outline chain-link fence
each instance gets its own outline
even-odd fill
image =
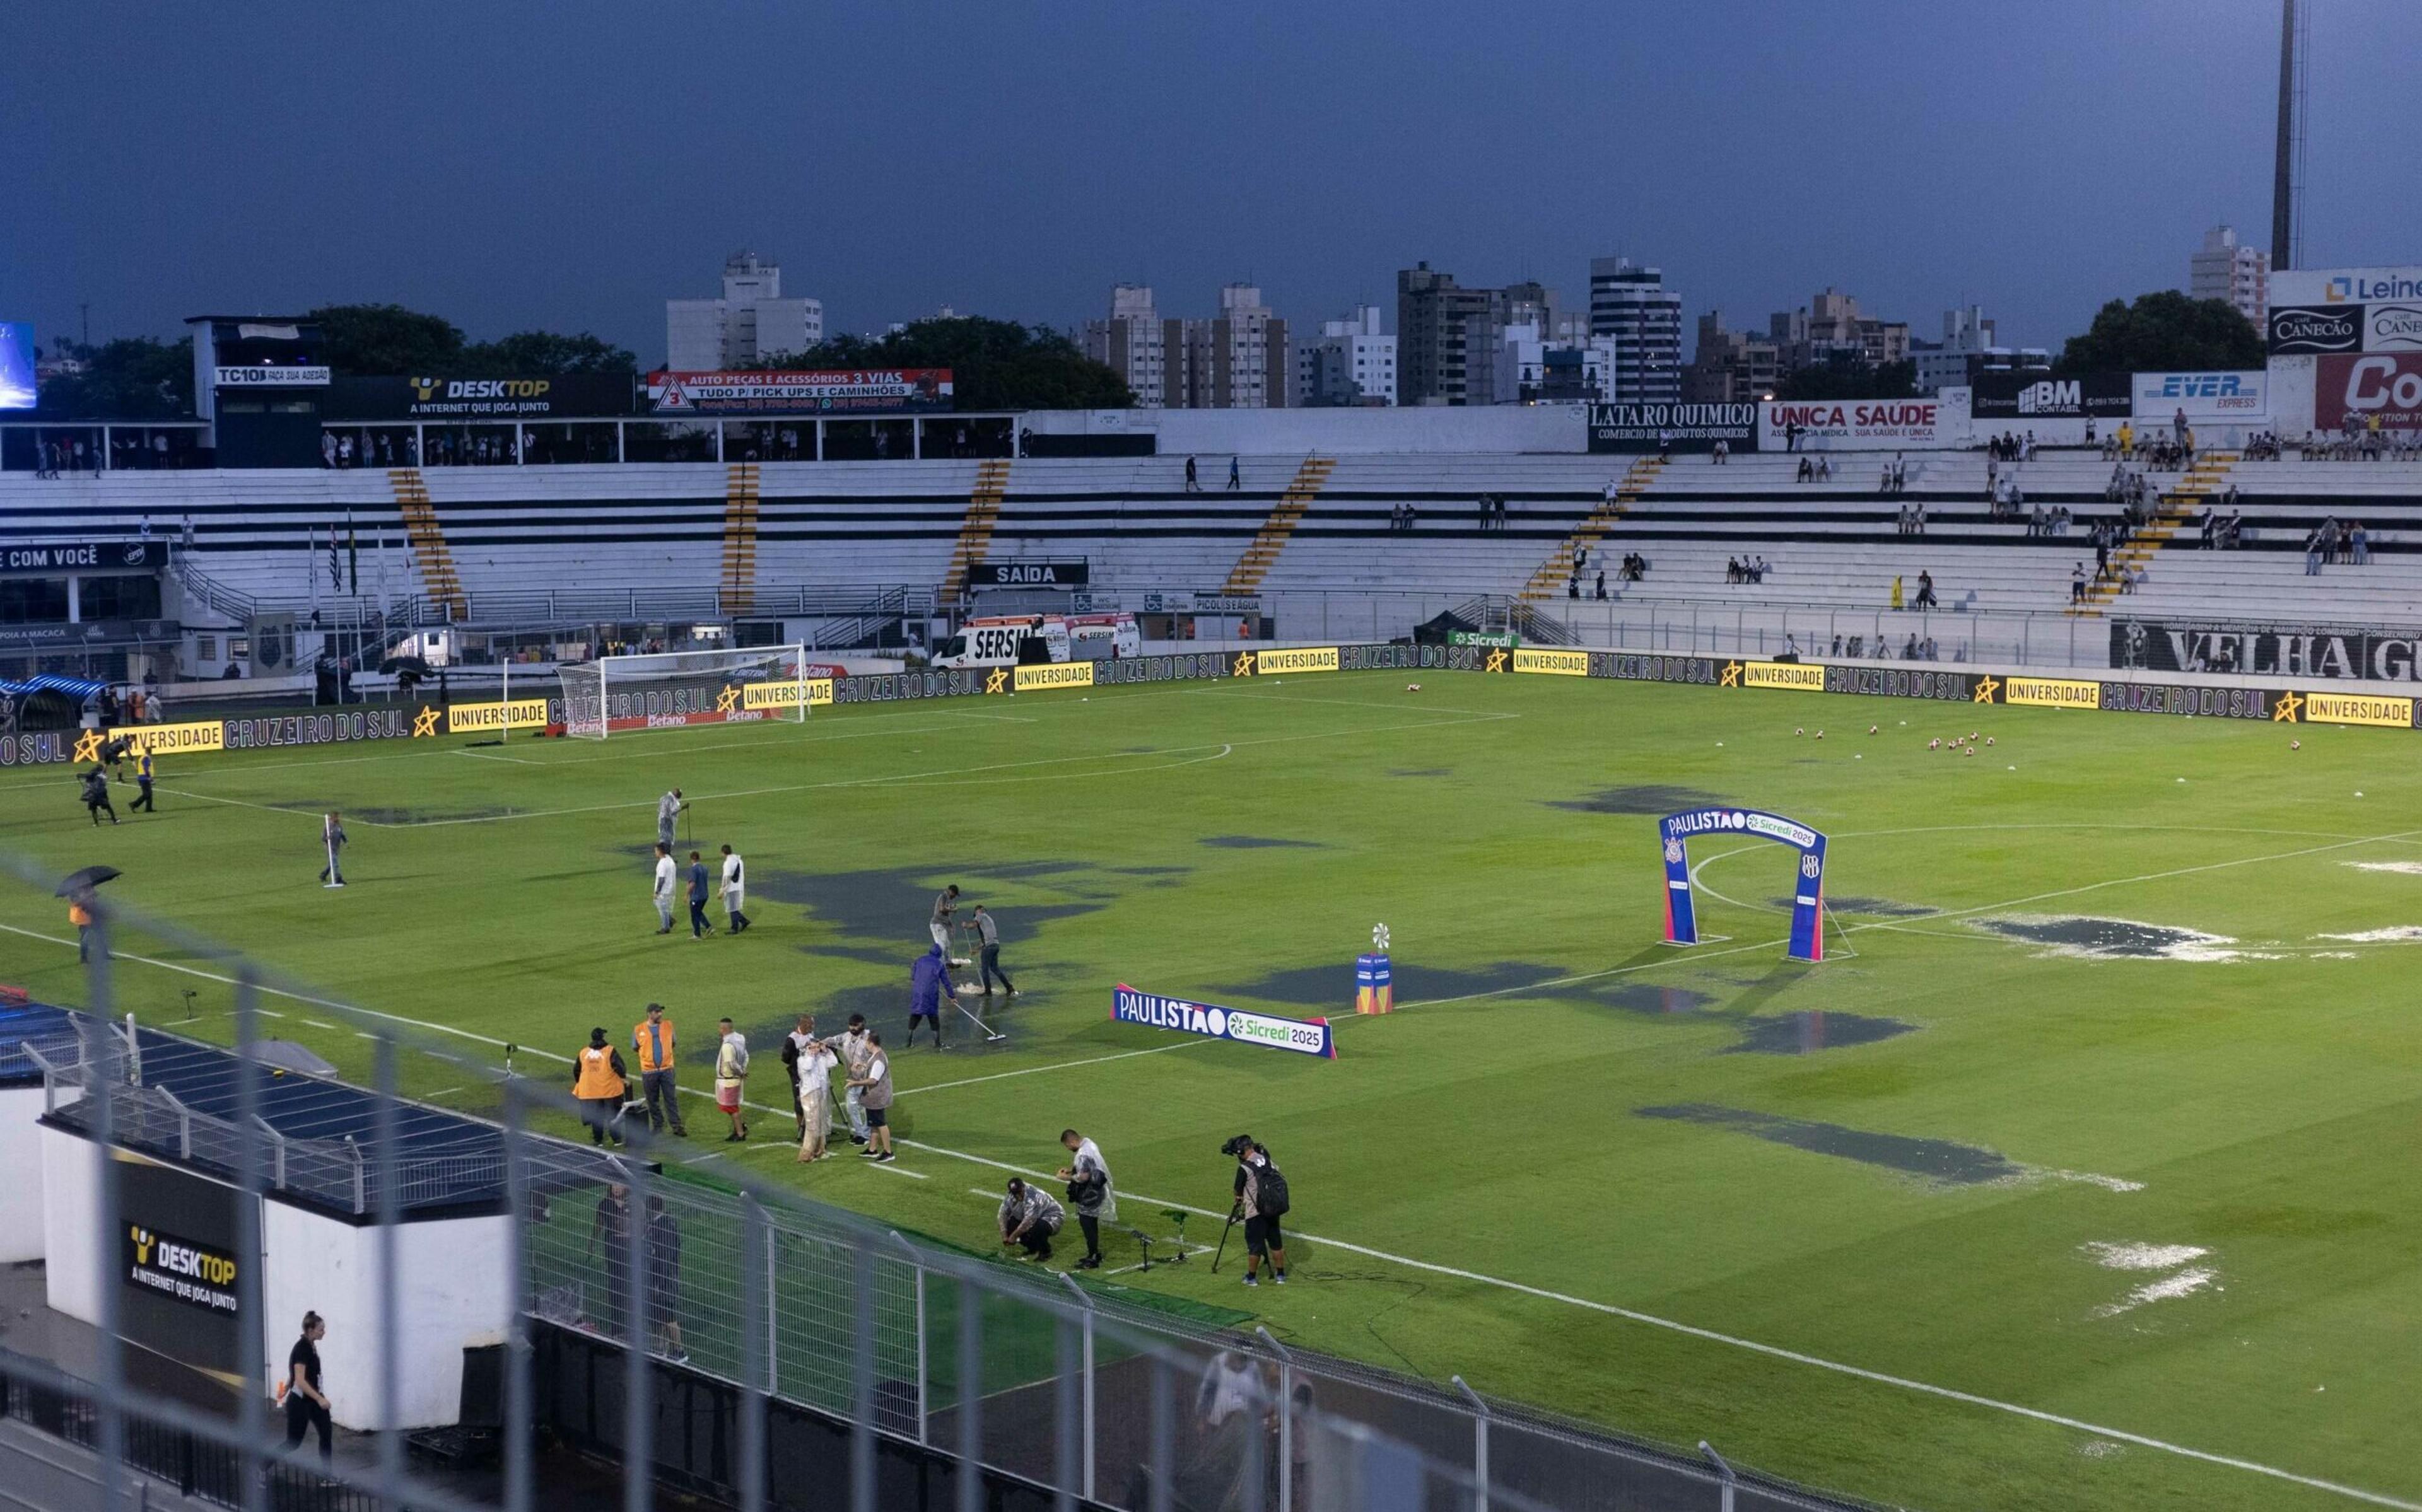
[[[358,1376],[351,1426],[413,1427],[421,1363],[492,1335],[473,1320],[495,1317],[504,1338],[494,1422],[504,1462],[497,1504],[530,1508],[536,1431],[620,1461],[627,1512],[644,1512],[663,1488],[743,1506],[1105,1506],[1165,1512],[1556,1509],[1839,1508],[1844,1504],[1543,1413],[1227,1330],[1061,1275],[985,1259],[749,1179],[701,1177],[629,1119],[621,1148],[571,1144],[544,1130],[574,1128],[579,1110],[558,1085],[515,1075],[464,1042],[416,1037],[385,1016],[348,1009],[172,927],[96,902],[81,1012],[23,1005],[0,1051],[0,1082],[41,1078],[43,1135],[143,1153],[234,1192],[224,1311],[235,1319],[227,1411],[203,1414],[136,1387],[125,1343],[147,1301],[123,1284],[123,1161],[45,1166],[93,1190],[45,1197],[56,1214],[86,1213],[94,1233],[52,1238],[52,1263],[93,1266],[82,1287],[102,1343],[88,1392],[16,1359],[0,1365],[77,1403],[107,1503],[126,1472],[158,1475],[149,1434],[181,1433],[177,1453],[208,1461],[229,1507],[285,1505],[261,1446],[274,1443],[267,1301],[292,1295],[294,1214],[323,1217],[349,1258],[310,1286],[338,1294],[344,1265],[360,1270],[348,1329]],[[147,963],[201,960],[235,991],[224,1045],[115,1019],[114,950],[139,947]],[[303,998],[356,1038],[360,1084],[269,1064],[260,1035],[265,994]],[[451,1495],[407,1471],[401,1432],[376,1432],[374,1464],[328,1471],[326,1496],[446,1509]],[[405,1074],[443,1076],[493,1094],[495,1116],[478,1117],[403,1099]],[[804,1480],[786,1468],[804,1456],[821,1468]]]

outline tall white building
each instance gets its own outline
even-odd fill
[[[2200,248],[2191,257],[2191,297],[2225,300],[2259,327],[2266,318],[2270,259],[2269,253],[2241,242],[2234,228],[2224,224],[2206,232]]]
[[[667,302],[668,367],[679,371],[747,368],[768,357],[799,352],[824,340],[824,316],[821,301],[808,298],[782,299],[779,267],[743,250],[727,259],[722,274],[722,298],[711,300],[672,300]]]
[[[1171,367],[1184,364],[1182,328],[1177,321],[1164,322],[1156,310],[1153,289],[1148,286],[1120,284],[1113,288],[1109,318],[1088,322],[1084,332],[1086,355],[1108,366],[1121,376],[1140,408],[1168,408],[1168,382]]]
[[[1493,396],[1497,404],[1524,404],[1605,402],[1614,399],[1619,344],[1613,336],[1589,336],[1577,329],[1578,322],[1558,319],[1546,326],[1528,320],[1505,326],[1497,354]]]
[[[1396,337],[1382,333],[1380,307],[1360,304],[1350,317],[1325,321],[1318,336],[1305,341],[1297,348],[1297,404],[1314,407],[1392,406],[1397,402]]]
[[[1637,266],[1626,257],[1601,257],[1591,259],[1590,333],[1593,337],[1612,337],[1616,347],[1613,398],[1627,402],[1678,401],[1681,397],[1681,302],[1678,293],[1662,286],[1660,270]]]
[[[1944,388],[1967,385],[1995,349],[1996,328],[1995,321],[1985,316],[1980,304],[1943,312],[1942,343],[1911,342],[1911,358],[1914,366],[1914,385],[1919,394],[1935,395]]]
[[[1109,319],[1088,322],[1082,336],[1087,354],[1121,374],[1141,408],[1282,408],[1290,402],[1290,347],[1286,322],[1262,304],[1258,287],[1232,283],[1219,290],[1219,315],[1207,320],[1160,317],[1148,286],[1116,285]]]

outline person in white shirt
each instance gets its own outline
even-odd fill
[[[853,1080],[863,1075],[873,1052],[869,1029],[863,1015],[855,1013],[849,1017],[845,1032],[839,1041],[839,1052],[849,1080],[845,1081],[844,1108],[850,1129],[850,1139],[854,1145],[866,1146],[870,1137],[869,1124],[863,1101],[865,1088]]]
[[[659,936],[671,933],[673,927],[673,906],[676,889],[677,867],[668,846],[660,844],[656,847],[657,854],[654,874],[653,900],[660,919]]]
[[[727,843],[722,846],[721,893],[727,909],[730,932],[735,935],[746,930],[751,922],[745,913],[745,874],[743,861]]]
[[[829,1079],[839,1058],[825,1041],[810,1038],[798,1049],[795,1066],[797,1076],[797,1103],[803,1135],[797,1160],[806,1163],[826,1158],[830,1130]],[[799,1033],[812,1036],[813,1019],[803,1018]]]
[[[870,1144],[860,1156],[883,1163],[894,1160],[888,1113],[894,1096],[889,1065],[879,1034],[870,1031],[867,1037],[869,1057],[862,1070],[853,1072],[850,1079],[852,1086],[863,1090],[863,1102],[870,1130]]]
[[[1264,1401],[1261,1381],[1251,1360],[1240,1351],[1229,1348],[1208,1365],[1198,1388],[1196,1408],[1203,1428],[1217,1428],[1234,1413],[1253,1411]]]
[[[1087,1245],[1087,1254],[1076,1263],[1076,1269],[1096,1269],[1103,1263],[1099,1244],[1099,1223],[1105,1219],[1115,1220],[1116,1214],[1111,1177],[1097,1144],[1072,1129],[1065,1129],[1060,1140],[1071,1154],[1070,1163],[1057,1173],[1059,1179],[1066,1183],[1070,1200],[1077,1211],[1079,1226]]]
[[[743,1093],[750,1057],[745,1037],[736,1030],[731,1018],[719,1020],[719,1043],[716,1056],[715,1090],[718,1108],[730,1117],[731,1131],[727,1137],[726,1143],[741,1142],[747,1139],[747,1127],[743,1119]]]

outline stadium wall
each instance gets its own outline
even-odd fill
[[[21,1263],[43,1258],[44,1159],[37,1123],[44,1109],[44,1088],[36,1086],[0,1088],[0,1168],[15,1173],[10,1180],[0,1184],[0,1263]]]
[[[2422,729],[2422,700],[2409,684],[2345,679],[2322,683],[2257,676],[2125,670],[2057,674],[2008,664],[1951,665],[1900,662],[1795,661],[1557,647],[1503,647],[1384,643],[1265,647],[989,669],[920,670],[810,679],[809,695],[814,705],[881,703],[1146,683],[1376,670],[1561,676],[1686,683],[1714,688],[1913,697],[1941,701],[2183,714]],[[202,732],[183,747],[196,752],[427,739],[495,724],[476,711],[488,706],[419,704],[362,711],[245,717],[178,727]],[[652,728],[763,720],[768,710],[744,707],[738,691],[703,686],[675,690],[666,709],[636,722]],[[101,732],[84,731],[72,739],[27,736],[0,741],[0,767],[96,759]],[[549,699],[546,720],[561,724],[560,703]]]

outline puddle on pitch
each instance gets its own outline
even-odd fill
[[[1835,896],[1828,894],[1825,899],[1826,906],[1834,913],[1893,918],[1916,918],[1933,915],[1940,911],[1929,906],[1911,904],[1891,899],[1856,896]],[[1769,898],[1769,905],[1779,912],[1789,912],[1795,905],[1795,897],[1785,896]]]
[[[1532,987],[1566,974],[1563,968],[1529,962],[1497,962],[1473,970],[1426,966],[1398,958],[1392,961],[1393,997],[1398,1005],[1451,999]],[[1287,968],[1271,971],[1254,981],[1214,986],[1212,992],[1293,1005],[1350,1011],[1354,999],[1354,970],[1350,961],[1343,964]]]
[[[1590,1001],[1645,1017],[1677,1017],[1697,1015],[1717,1000],[1712,994],[1683,987],[1662,986],[1633,982],[1587,990]]]
[[[1806,1010],[1748,1020],[1740,1025],[1741,1039],[1726,1052],[1796,1055],[1874,1043],[1911,1032],[1918,1026],[1896,1020],[1848,1013]]]
[[[343,815],[368,824],[400,827],[410,827],[463,821],[497,819],[521,815],[525,810],[510,806],[454,809],[425,809],[403,807],[366,807],[342,809]],[[335,811],[335,805],[284,806],[294,812],[319,814]],[[653,858],[653,851],[651,846],[644,853]]]
[[[1549,806],[1578,812],[1663,817],[1685,809],[1722,805],[1726,802],[1718,796],[1690,787],[1666,785],[1644,785],[1603,789],[1583,799],[1549,801]]]
[[[2235,948],[2234,938],[2181,927],[2110,918],[2084,916],[2005,916],[1972,920],[1975,927],[2009,938],[2044,945],[2050,955],[2102,959],[2161,959],[2197,962],[2221,962],[2267,958]]]
[[[1703,1103],[1638,1108],[1636,1115],[1733,1130],[1768,1142],[1914,1176],[1946,1186],[1966,1186],[2018,1179],[2027,1174],[2024,1167],[1995,1151],[1948,1141],[1901,1136]]]
[[[1323,849],[1320,843],[1301,840],[1237,834],[1203,837],[1197,842],[1205,847],[1235,850],[1280,849]]]
[[[925,928],[936,892],[953,880],[962,887],[962,910],[983,902],[1002,914],[1004,925],[1023,939],[1043,924],[1108,910],[1133,890],[1133,881],[1083,862],[1045,861],[964,866],[952,871],[926,867],[814,873],[761,866],[751,868],[750,890],[772,902],[808,909],[815,942],[802,947],[810,953],[877,961],[896,960],[903,968],[931,942]],[[1028,900],[1006,903],[991,896],[986,883],[1015,882]],[[1038,890],[1049,900],[1032,899]]]

